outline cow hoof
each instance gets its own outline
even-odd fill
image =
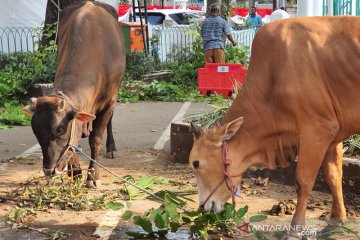
[[[96,185],[95,185],[93,180],[87,180],[86,185],[86,187],[92,189],[96,189],[97,188]]]
[[[116,158],[117,156],[116,157],[116,152],[114,151],[108,151],[110,152],[106,152],[106,158],[111,159],[112,158]]]
[[[346,220],[345,218],[330,218],[328,221],[328,225],[331,226],[338,227],[336,226],[341,226],[345,224]]]
[[[100,188],[101,186],[101,180],[95,180],[95,184],[96,188]]]

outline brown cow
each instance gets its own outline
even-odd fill
[[[85,136],[89,134],[89,142],[91,149],[91,157],[97,160],[105,128],[107,128],[107,138],[106,145],[107,153],[112,156],[116,149],[112,133],[111,121],[118,94],[118,90],[125,72],[125,54],[123,33],[117,21],[117,13],[115,9],[108,5],[96,2],[87,2],[72,5],[62,11],[59,27],[58,64],[54,84],[54,92],[48,96],[31,99],[32,107],[26,111],[32,115],[32,129],[41,146],[43,155],[43,165],[45,175],[53,175],[66,170],[69,161],[75,154],[67,148],[69,143],[78,144],[81,135]],[[94,170],[96,174],[88,174],[87,187],[95,187],[100,185],[100,172],[98,166],[91,162],[88,169]]]
[[[292,226],[305,224],[305,214],[308,197],[320,167],[324,168],[325,176],[332,193],[333,203],[329,225],[341,224],[346,218],[342,189],[342,141],[352,134],[360,133],[360,114],[358,107],[360,99],[360,17],[314,17],[310,18],[296,18],[271,23],[260,29],[254,40],[247,78],[241,90],[229,110],[221,120],[218,128],[211,129],[205,132],[193,124],[195,138],[189,160],[196,174],[200,201],[206,210],[221,211],[225,202],[232,196],[231,190],[240,182],[242,173],[251,165],[263,165],[270,169],[287,166],[298,157],[296,172],[297,207],[292,222]],[[223,160],[223,150],[225,156],[233,161],[229,164]],[[229,173],[230,177],[224,176],[224,169]]]

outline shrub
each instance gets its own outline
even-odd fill
[[[129,78],[134,80],[138,80],[140,79],[142,75],[153,72],[154,70],[154,61],[152,57],[142,52],[138,52],[134,51],[136,52],[127,52],[126,55],[126,69],[125,74],[126,72],[126,78]]]
[[[6,55],[1,56],[2,68],[0,72],[0,106],[3,106],[5,102],[17,99],[24,96],[27,92],[29,87],[32,83],[46,83],[53,82],[56,70],[56,55],[54,44],[52,46],[45,48],[40,51],[21,53],[14,53],[8,56]]]
[[[227,63],[240,63],[245,67],[247,68],[249,64],[249,55],[250,55],[249,51],[249,47],[246,46],[242,44],[238,44],[237,46],[230,46],[225,49],[225,58]]]
[[[3,128],[8,128],[7,124],[8,125],[29,125],[31,120],[29,116],[24,114],[22,110],[23,106],[18,103],[20,102],[14,101],[8,101],[10,102],[6,102],[2,108],[0,108],[0,129]]]

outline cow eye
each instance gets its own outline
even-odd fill
[[[63,127],[59,127],[56,131],[56,134],[59,135],[63,134],[64,130],[64,128]]]
[[[196,169],[199,168],[200,162],[198,161],[194,161],[193,163],[193,167]]]

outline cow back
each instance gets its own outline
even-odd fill
[[[59,27],[58,54],[58,67],[54,83],[54,88],[66,92],[74,98],[80,98],[73,101],[80,102],[80,108],[89,112],[96,112],[100,111],[111,101],[116,97],[125,69],[125,54],[123,32],[117,21],[116,14],[116,10],[111,6],[106,4],[95,2],[86,2],[72,5],[62,11]]]

